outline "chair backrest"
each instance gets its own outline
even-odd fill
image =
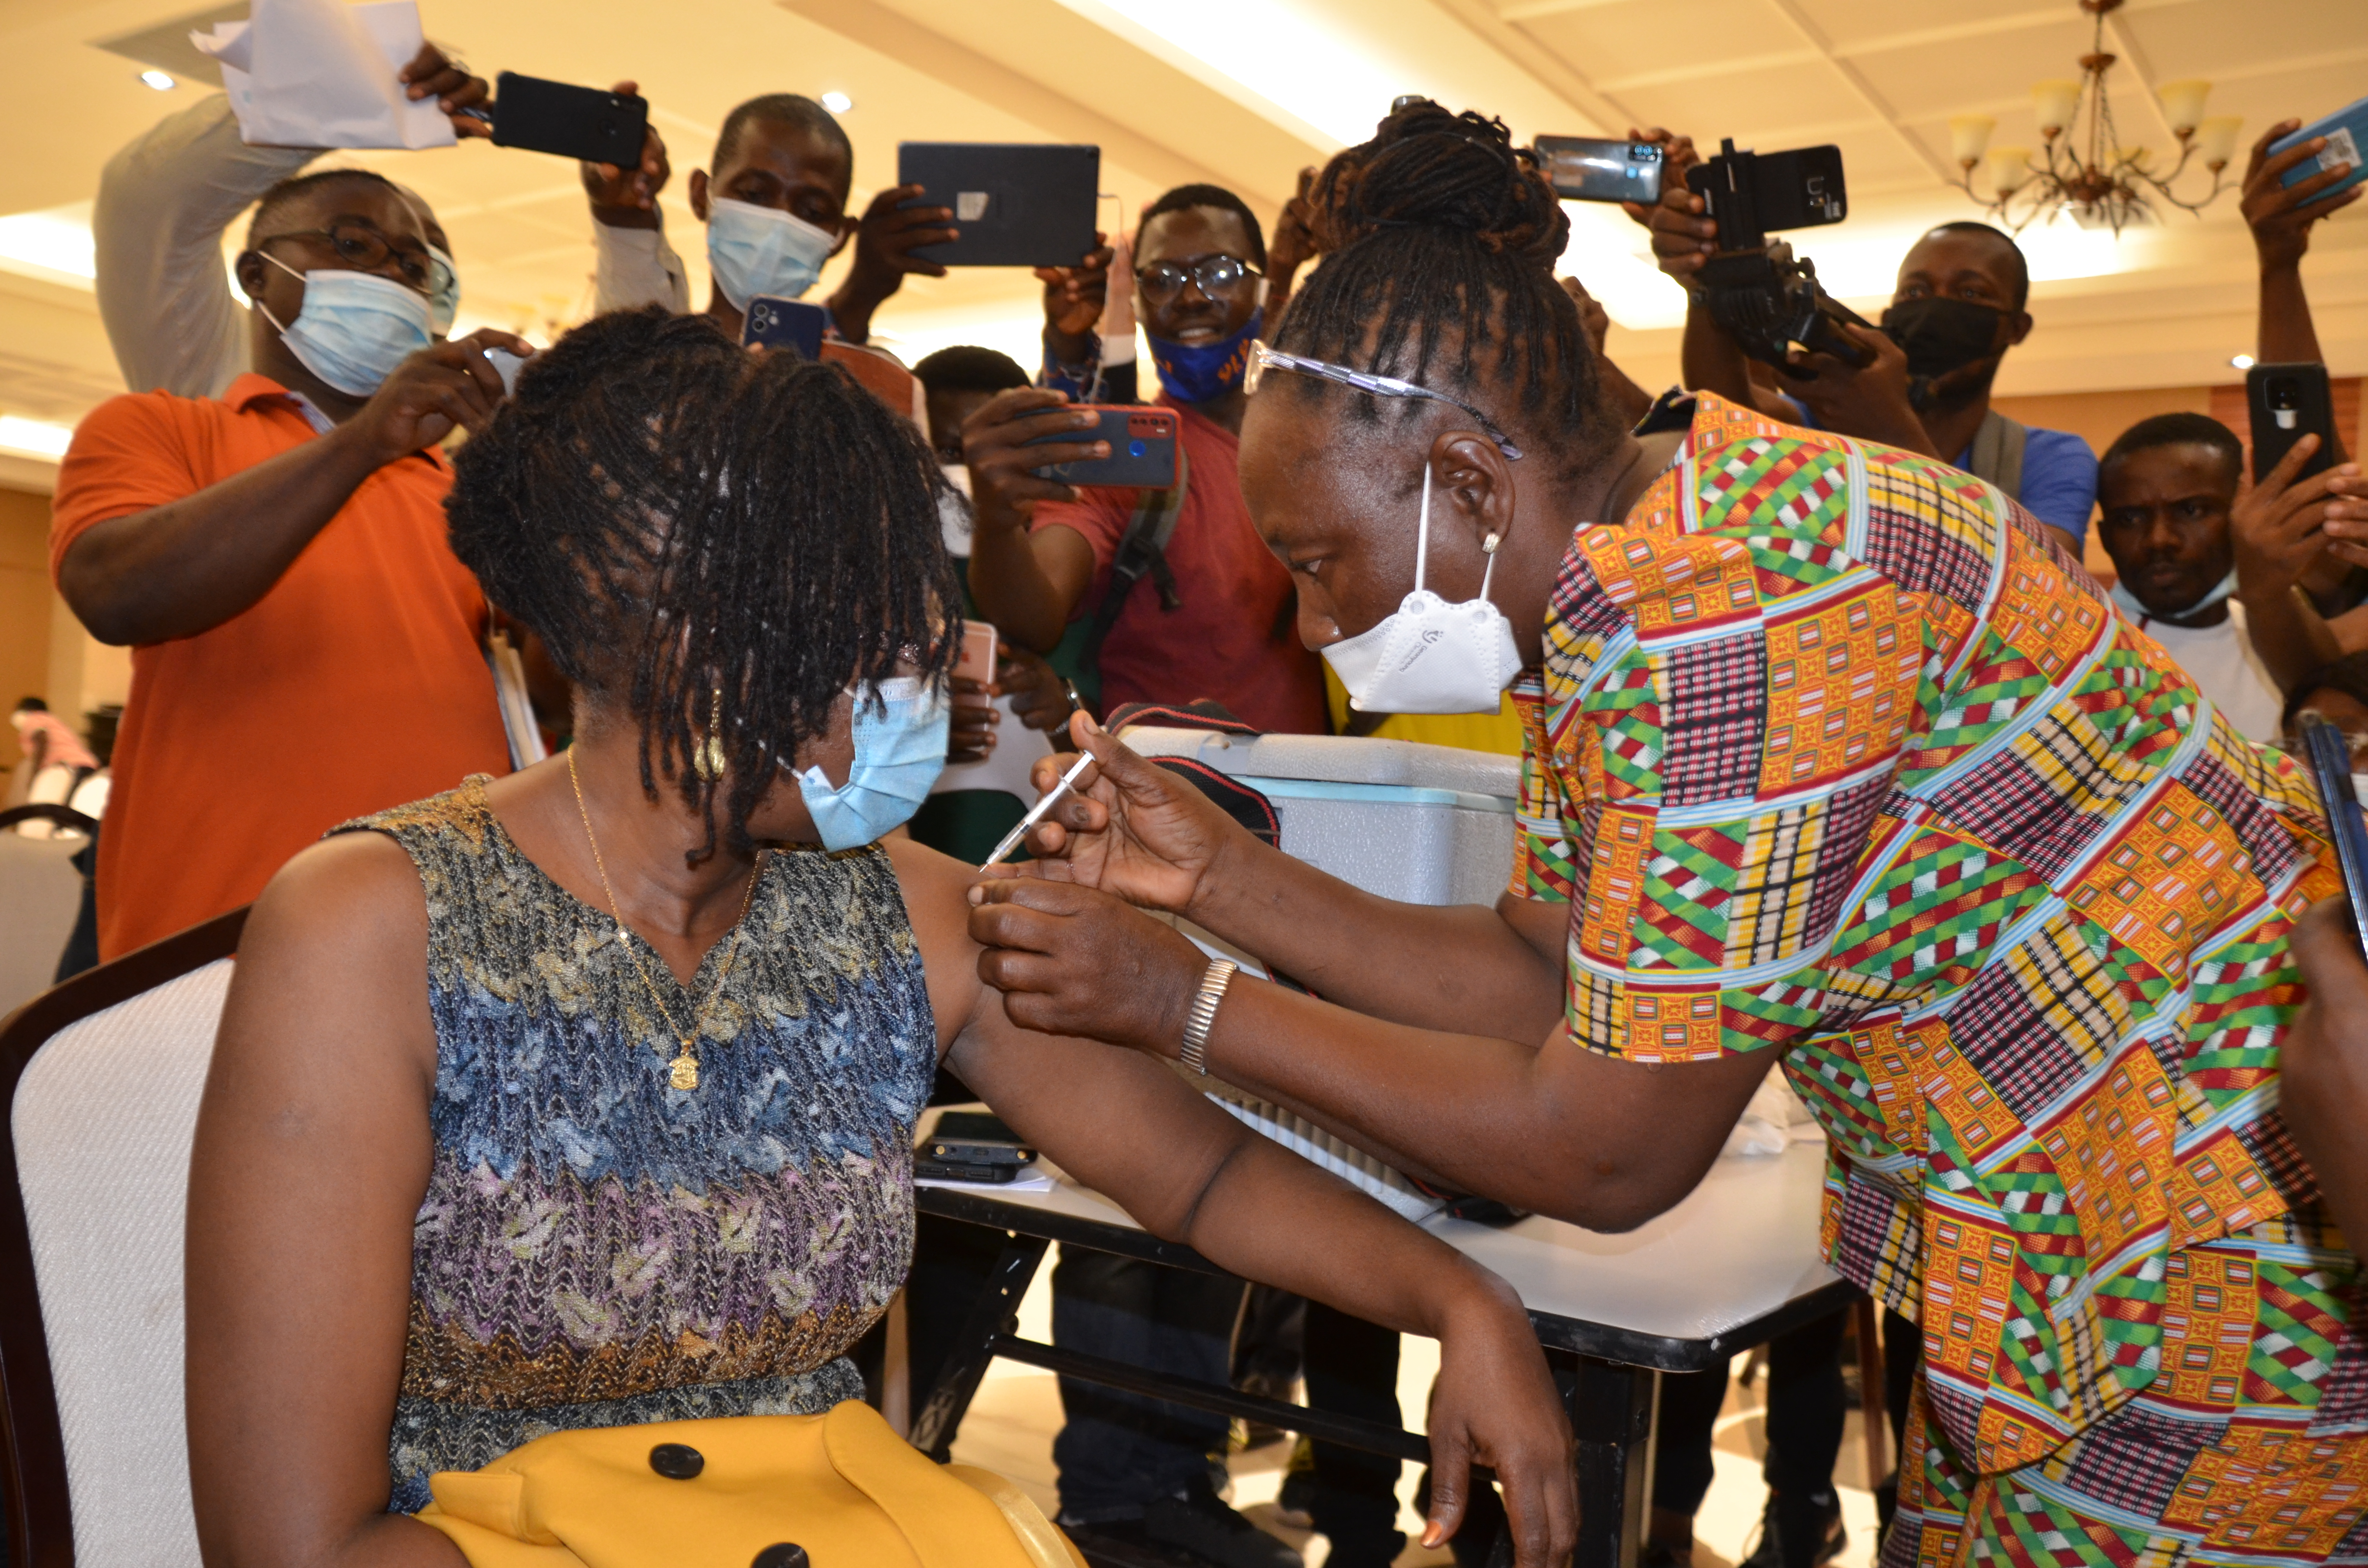
[[[11,1562],[33,1568],[194,1568],[199,1559],[190,1499],[184,1410],[183,1245],[188,1162],[197,1110],[232,967],[243,909],[78,976],[0,1022],[0,1083],[9,1090],[7,1197],[0,1201],[0,1380]]]
[[[13,831],[0,831],[0,1013],[13,1010],[51,985],[79,912],[85,879],[71,858],[91,841],[85,836],[28,837]]]
[[[1510,877],[1520,775],[1519,758],[1452,747],[1372,738],[1280,735],[1247,738],[1211,732],[1144,726],[1123,732],[1125,743],[1144,756],[1191,757],[1262,791],[1273,803],[1281,826],[1281,849],[1370,892],[1405,902],[1427,904],[1493,903]]]

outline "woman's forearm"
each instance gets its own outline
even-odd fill
[[[1427,1030],[1377,1021],[1270,983],[1236,978],[1223,996],[1209,1037],[1208,1063],[1212,1075],[1295,1111],[1417,1178],[1606,1231],[1626,1230],[1670,1208],[1698,1183],[1774,1057],[1770,1051],[1736,1053],[1711,1062],[1667,1068],[1625,1062],[1585,1050],[1558,1029],[1540,1047],[1479,1034]]]
[[[1476,905],[1423,906],[1378,897],[1245,835],[1227,840],[1223,857],[1200,881],[1202,891],[1184,915],[1319,995],[1360,1013],[1421,1028],[1476,1031],[1525,1041],[1543,1039],[1559,1019],[1564,984],[1560,956],[1567,907],[1506,901],[1536,929],[1526,935],[1497,910]]]

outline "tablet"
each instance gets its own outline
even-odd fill
[[[924,196],[906,205],[951,208],[959,238],[950,244],[923,247],[911,254],[949,266],[1074,267],[1095,247],[1100,149],[1091,144],[1031,144],[904,142],[899,145],[898,184],[922,186]]]

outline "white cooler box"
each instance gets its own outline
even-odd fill
[[[1513,756],[1400,741],[1334,736],[1275,735],[1247,738],[1202,731],[1144,726],[1127,729],[1121,738],[1144,756],[1192,758],[1266,794],[1277,809],[1283,851],[1372,893],[1406,903],[1434,905],[1494,903],[1506,888],[1511,866],[1520,763]]]

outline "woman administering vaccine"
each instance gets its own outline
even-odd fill
[[[1926,1347],[1886,1563],[2026,1561],[2046,1542],[2096,1563],[2171,1550],[2205,1562],[2275,1547],[2282,1562],[2351,1561],[2368,1540],[2353,1494],[2368,1474],[2368,1381],[2343,1294],[2358,1275],[2276,1110],[2280,1041],[2304,995],[2286,942],[2294,918],[2338,886],[2317,797],[2284,758],[2249,746],[2021,510],[1987,484],[1923,457],[1782,426],[1710,397],[1662,405],[1633,434],[1608,413],[1576,310],[1550,275],[1568,231],[1550,191],[1497,125],[1414,104],[1334,162],[1316,187],[1325,259],[1258,358],[1240,471],[1256,525],[1299,582],[1300,628],[1368,710],[1472,710],[1513,683],[1528,734],[1512,885],[1495,908],[1415,908],[1367,895],[1267,847],[1081,718],[1075,732],[1100,766],[1036,835],[1042,864],[975,890],[973,928],[1015,1020],[1180,1060],[1296,1109],[1413,1174],[1603,1230],[1631,1227],[1677,1203],[1701,1178],[1769,1064],[1779,1061],[1830,1136],[1824,1243],[1838,1270],[1924,1325]],[[1269,961],[1314,994],[1235,973],[1127,903],[1171,910]]]

